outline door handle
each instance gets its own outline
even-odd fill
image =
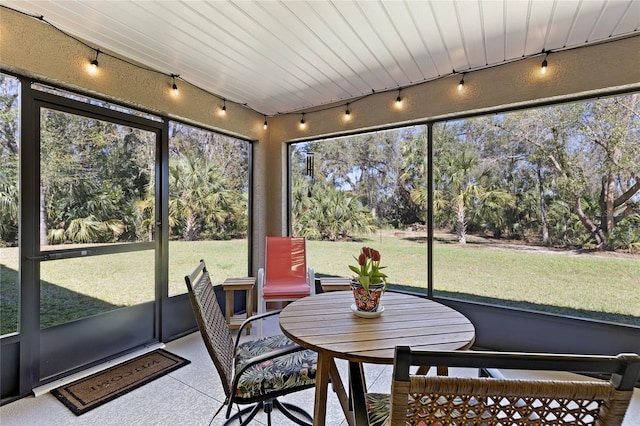
[[[39,261],[56,260],[68,258],[81,257],[86,256],[91,254],[91,251],[87,250],[78,250],[76,251],[72,251],[56,253],[49,253],[32,256],[27,257],[28,260],[37,260]]]

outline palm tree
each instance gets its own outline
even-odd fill
[[[467,216],[466,211],[468,206],[474,201],[480,198],[481,189],[477,182],[473,172],[478,163],[477,156],[473,154],[467,149],[459,151],[448,151],[444,152],[441,164],[444,166],[440,178],[447,190],[448,195],[447,200],[449,209],[453,210],[456,235],[460,244],[466,244]]]
[[[0,240],[3,242],[10,242],[17,237],[18,211],[18,188],[15,182],[15,179],[11,179],[5,169],[0,172]]]
[[[169,215],[176,223],[181,225],[183,238],[188,241],[196,240],[206,223],[210,223],[217,228],[224,229],[226,220],[242,214],[242,208],[238,206],[239,198],[226,189],[224,176],[210,159],[200,158],[178,157],[170,167],[169,174],[170,199],[169,204]]]
[[[136,234],[139,239],[146,233],[148,242],[153,240],[155,221],[155,190],[152,185],[146,190],[145,197],[134,201],[132,207],[133,215],[137,230]],[[170,229],[174,225],[172,216],[169,219],[169,225]]]
[[[125,231],[125,226],[122,220],[117,217],[120,216],[118,203],[119,195],[117,189],[105,194],[94,180],[77,178],[58,183],[52,184],[47,197],[48,203],[46,207],[48,228],[47,240],[52,243],[63,243],[67,241],[86,243],[93,242],[108,242],[116,240]]]
[[[337,189],[331,186],[324,187],[319,183],[314,186],[309,197],[308,187],[303,183],[303,179],[296,179],[294,183],[292,194],[293,206],[293,230],[295,235],[317,240],[327,240],[334,241],[352,236],[358,233],[364,234],[374,232],[376,228],[373,224],[373,218],[370,212],[353,193]]]
[[[480,194],[477,205],[473,212],[474,223],[483,229],[492,232],[495,237],[500,237],[508,229],[511,223],[508,213],[509,210],[513,210],[516,206],[515,196],[497,186],[490,186],[488,187],[480,186],[478,193]]]
[[[400,186],[402,190],[409,194],[409,198],[413,204],[413,209],[418,212],[417,215],[423,222],[426,222],[427,204],[427,148],[428,142],[427,133],[425,132],[416,137],[411,139],[403,144],[401,149],[402,155],[402,163],[400,173]]]

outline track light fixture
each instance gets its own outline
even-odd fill
[[[171,74],[173,81],[172,87],[174,95],[177,95],[178,93],[178,89],[175,78],[179,76],[180,75],[175,74]]]
[[[349,103],[346,104],[346,109],[344,119],[346,120],[350,120],[351,116],[350,114],[351,114],[349,107]]]
[[[462,90],[465,82],[464,81],[464,75],[465,75],[463,72],[462,77],[457,87],[457,90],[460,91]]]
[[[306,127],[305,114],[306,113],[302,113],[301,116],[300,124],[300,128],[304,128]]]
[[[99,66],[98,59],[99,53],[100,53],[99,49],[96,49],[96,54],[95,58],[91,61],[92,68],[95,69]]]
[[[226,98],[223,98],[223,105],[220,110],[220,115],[225,115],[226,113]]]
[[[543,61],[541,65],[541,72],[542,74],[546,74],[548,63],[547,58],[549,54],[549,52],[545,52],[545,56]]]
[[[264,130],[267,130],[268,126],[267,118],[265,114],[264,116],[264,120],[263,127]]]

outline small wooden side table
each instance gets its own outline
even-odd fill
[[[226,297],[225,306],[225,317],[230,329],[238,329],[244,320],[253,315],[253,304],[252,300],[256,277],[244,277],[242,278],[227,278],[222,285]],[[234,292],[237,290],[244,290],[246,295],[246,314],[234,314]],[[250,333],[251,324],[248,324],[246,328],[246,334],[249,335]]]
[[[323,292],[334,291],[347,290],[351,290],[350,284],[351,280],[347,278],[343,278],[337,277],[339,278],[320,278],[320,282]]]

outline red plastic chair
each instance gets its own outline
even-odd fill
[[[258,270],[258,314],[265,313],[267,302],[273,302],[292,301],[315,293],[315,275],[312,268],[307,268],[306,257],[306,240],[302,237],[266,237],[265,258],[265,267]],[[260,337],[262,333],[261,321],[258,328]]]

